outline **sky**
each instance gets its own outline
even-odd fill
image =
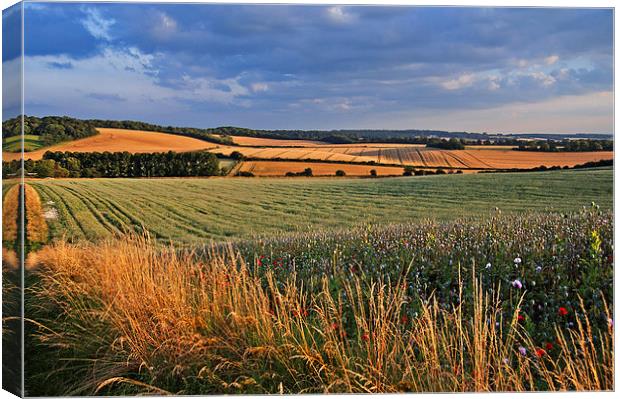
[[[429,129],[499,133],[535,132],[552,133],[613,133],[613,15],[611,9],[403,7],[399,6],[207,5],[191,4],[29,3],[25,5],[25,113],[31,115],[66,115],[82,118],[127,119],[177,126],[210,127],[229,125],[261,129]],[[20,49],[4,43],[3,66],[7,71],[18,71]],[[5,10],[4,23],[11,17]]]

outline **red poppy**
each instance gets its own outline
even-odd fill
[[[401,322],[402,324],[406,324],[408,322],[408,318],[407,315],[403,315],[401,318]]]
[[[363,339],[361,340],[368,341],[369,341],[369,335],[367,333],[363,333],[365,334],[362,334],[361,338]]]
[[[551,343],[546,343],[546,347],[545,345],[547,351],[552,350],[553,348],[553,344]]]
[[[540,358],[541,357],[542,357],[546,354],[545,350],[541,349],[543,348],[538,348],[535,353],[536,353],[536,356]]]
[[[525,321],[525,317],[523,315],[519,314],[517,318],[518,322],[523,322]]]
[[[564,316],[568,315],[569,312],[568,311],[565,307],[561,307],[558,309],[558,313],[560,316]]]
[[[334,322],[333,321],[332,325],[331,325],[334,330],[338,330],[338,323]]]

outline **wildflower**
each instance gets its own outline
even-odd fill
[[[524,356],[527,354],[527,350],[523,346],[519,346],[518,350],[521,355]]]
[[[491,265],[490,261],[489,263],[487,263],[485,267],[486,269],[490,269],[492,265]]]
[[[363,341],[367,341],[365,342],[369,341],[369,335],[367,333],[363,333],[361,337]]]
[[[568,311],[565,307],[561,307],[558,309],[558,313],[560,316],[564,316],[568,315],[569,312]]]
[[[553,349],[553,344],[549,342],[547,343],[546,343],[545,347],[547,351],[549,351]]]
[[[507,365],[509,364],[509,360],[508,358],[504,358],[503,361],[503,363]]]
[[[614,322],[612,318],[608,318],[607,320],[609,328],[613,328],[614,326]]]
[[[338,323],[334,322],[333,322],[331,326],[333,330],[338,330]]]
[[[523,285],[519,279],[515,279],[512,283],[512,286],[515,288],[520,289],[524,286]]]
[[[540,358],[544,356],[546,354],[545,350],[541,349],[543,348],[539,348],[537,349],[536,350],[536,356]]]
[[[538,274],[539,273],[542,271],[542,267],[541,266],[537,266],[535,270]]]
[[[517,257],[514,259],[514,263],[518,265],[519,263],[520,265],[522,261],[520,257]]]
[[[408,320],[408,319],[407,315],[403,315],[401,318],[401,323],[403,324],[407,324]]]
[[[525,317],[523,315],[519,314],[517,317],[518,322],[523,322],[525,321]]]

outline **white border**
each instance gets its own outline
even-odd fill
[[[307,4],[330,5],[403,5],[434,6],[464,6],[483,7],[487,6],[502,7],[580,7],[591,8],[595,7],[610,8],[615,8],[614,2],[609,0],[526,0],[516,1],[508,0],[500,2],[496,0],[477,0],[473,1],[461,0],[425,0],[421,1],[411,0],[313,0],[309,1],[293,0],[244,0],[240,1],[220,0],[205,1],[159,0],[142,1],[130,0],[111,0],[105,1],[85,0],[79,1],[73,0],[55,1],[51,2],[74,2],[78,3],[91,2],[161,3],[209,3],[232,4]],[[611,398],[616,396],[613,392],[596,393],[588,392],[564,392],[560,393],[523,393],[529,398],[535,398],[548,396],[578,398],[583,398],[594,396],[601,398]],[[447,394],[416,394],[428,398],[465,397],[471,398],[481,393],[465,394]],[[614,278],[614,320],[617,320],[618,299],[618,274],[615,269]],[[618,65],[614,62],[614,134],[618,129],[618,122],[615,116],[617,104],[615,86],[615,77],[618,71]],[[615,210],[618,209],[620,188],[614,184],[614,218],[616,223],[618,219]],[[1,9],[4,9],[17,3],[15,0],[0,0]],[[509,394],[489,393],[484,396],[490,398],[507,398]],[[615,364],[615,379],[616,387],[619,381],[618,361],[616,353]],[[0,391],[0,399],[14,398],[14,396],[5,391]],[[383,394],[383,398],[401,398],[401,394]],[[614,242],[619,243],[620,232],[615,228],[614,235]],[[618,40],[618,32],[615,28],[615,14],[614,16],[614,45]],[[620,148],[620,143],[615,139],[615,154]],[[614,177],[619,169],[617,161],[614,165]],[[198,398],[212,398],[218,396],[192,396]],[[342,397],[356,397],[360,395],[338,395]],[[615,46],[614,47],[614,61],[617,54]],[[258,397],[251,395],[247,395],[243,398]],[[0,81],[0,91],[3,86]],[[618,335],[616,330],[616,341],[617,342]],[[1,42],[1,29],[0,31],[0,44]]]

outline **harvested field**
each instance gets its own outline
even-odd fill
[[[197,139],[164,133],[131,130],[99,128],[99,135],[80,140],[60,144],[47,148],[26,153],[26,159],[41,159],[46,150],[59,151],[92,152],[97,151],[127,151],[132,153],[209,150],[226,155],[237,151],[248,157],[264,159],[285,159],[293,161],[327,161],[360,163],[367,162],[388,165],[408,165],[416,167],[464,169],[503,169],[518,168],[527,169],[540,166],[572,166],[587,162],[613,158],[613,152],[535,152],[515,151],[509,146],[468,146],[466,150],[445,150],[428,148],[423,145],[380,143],[365,143],[337,145],[307,140],[283,140],[236,136],[230,136],[238,146],[220,146]],[[5,160],[19,159],[19,153],[2,152]]]
[[[506,148],[500,149],[444,150],[409,145],[393,146],[379,146],[323,145],[322,146],[301,148],[285,148],[269,147],[261,148],[239,147],[220,147],[213,151],[228,155],[233,151],[240,151],[244,156],[268,159],[275,158],[297,160],[324,160],[346,162],[375,162],[379,164],[398,165],[408,165],[416,167],[438,168],[475,169],[503,169],[518,168],[527,169],[542,166],[572,166],[587,162],[613,158],[613,152],[537,152],[515,151]]]
[[[117,129],[99,128],[99,135],[56,145],[35,151],[25,153],[25,159],[31,159],[36,160],[41,159],[46,151],[100,152],[118,152],[127,151],[133,153],[165,152],[169,151],[184,152],[215,148],[215,144],[189,137],[157,132]],[[4,161],[19,159],[20,153],[3,152]]]
[[[372,157],[354,155],[350,155],[344,152],[338,151],[329,151],[334,147],[300,148],[284,148],[270,147],[262,148],[246,147],[222,146],[211,151],[229,156],[233,151],[237,151],[248,157],[253,157],[267,159],[277,158],[295,160],[326,160],[344,162],[364,162],[377,161]]]
[[[517,146],[507,145],[465,145],[465,149],[468,150],[510,150],[516,147]]]
[[[36,190],[29,185],[25,184],[24,188],[26,219],[26,226],[27,240],[32,243],[34,242],[41,243],[46,242],[48,237],[48,227],[44,217],[40,198]]]
[[[17,219],[19,210],[19,198],[20,184],[13,184],[8,190],[4,192],[3,198],[2,221],[2,241],[14,242],[17,239],[18,229]]]
[[[275,139],[262,138],[256,137],[234,136],[230,136],[235,144],[243,146],[254,146],[277,147],[283,146],[288,147],[313,147],[327,144],[319,141],[301,140]]]
[[[466,150],[462,151],[451,151],[458,157],[470,157],[476,159],[489,165],[493,168],[531,168],[543,165],[548,167],[553,166],[572,166],[589,162],[609,159],[613,159],[613,152],[609,151],[591,152],[537,152],[504,150]]]
[[[392,167],[365,165],[307,162],[290,162],[268,161],[247,161],[241,166],[240,171],[251,172],[257,176],[283,176],[288,172],[301,172],[307,168],[311,168],[314,176],[334,176],[337,170],[342,170],[349,176],[369,176],[370,170],[375,169],[379,176],[398,176],[403,174],[404,169],[400,167]]]

